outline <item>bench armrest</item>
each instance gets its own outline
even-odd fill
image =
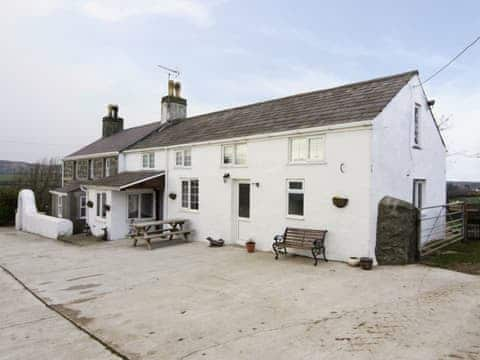
[[[315,247],[324,247],[325,237],[317,239],[315,239],[313,243]]]
[[[274,238],[275,244],[283,243],[284,241],[284,236],[282,235],[275,235]]]

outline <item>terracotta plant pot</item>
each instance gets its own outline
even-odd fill
[[[246,241],[246,246],[247,252],[252,253],[255,251],[255,242],[251,241],[247,242]]]

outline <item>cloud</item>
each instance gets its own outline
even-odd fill
[[[116,22],[132,17],[147,15],[162,15],[171,17],[188,19],[195,24],[201,26],[209,26],[213,24],[213,18],[211,10],[212,4],[195,0],[138,0],[134,1],[120,0],[91,0],[83,4],[81,8],[84,13],[91,17],[99,19],[103,21]]]

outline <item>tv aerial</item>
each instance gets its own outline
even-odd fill
[[[166,71],[167,71],[168,75],[168,80],[173,80],[179,77],[180,75],[180,71],[175,69],[170,68],[162,65],[156,65],[160,68]]]

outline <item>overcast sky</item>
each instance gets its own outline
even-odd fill
[[[160,119],[160,97],[166,93],[166,74],[157,68],[157,64],[179,68],[190,115],[271,98],[417,69],[424,80],[477,36],[480,30],[480,3],[476,1],[363,1],[361,8],[358,1],[319,1],[133,0],[43,0],[21,1],[0,0],[2,6],[0,14],[0,159],[33,161],[48,157],[61,157],[98,138],[101,133],[101,119],[108,103],[118,103],[127,128]],[[450,153],[480,153],[480,43],[453,65],[426,85],[427,95],[437,101],[434,109],[437,117],[450,116],[450,127],[445,133]],[[449,156],[447,175],[449,179],[480,180],[480,159]]]

